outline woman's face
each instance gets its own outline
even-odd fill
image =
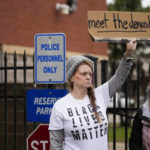
[[[86,64],[83,64],[79,65],[79,66],[74,74],[71,79],[71,80],[73,83],[73,87],[76,86],[82,88],[80,87],[84,88],[87,88],[91,86],[92,82],[92,78],[93,74],[92,70],[90,66]]]

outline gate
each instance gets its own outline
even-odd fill
[[[13,65],[8,67],[8,57],[5,52],[3,61],[3,66],[0,66],[0,72],[2,79],[0,86],[0,103],[1,101],[0,110],[0,117],[1,115],[0,124],[0,139],[1,143],[0,145],[0,149],[7,150],[26,150],[26,139],[29,134],[35,129],[38,123],[33,123],[27,122],[26,117],[26,90],[30,88],[43,88],[41,89],[48,88],[57,88],[57,85],[39,85],[35,86],[35,83],[27,82],[29,71],[30,73],[30,77],[33,81],[34,73],[34,57],[32,57],[32,64],[27,66],[27,57],[25,52],[22,58],[22,65],[17,66],[17,56],[14,52],[13,59]],[[107,111],[108,115],[112,114],[113,120],[112,124],[113,126],[113,150],[116,150],[116,116],[118,115],[125,120],[122,122],[124,123],[125,133],[124,149],[127,150],[128,148],[128,126],[129,128],[128,120],[133,118],[133,112],[136,112],[140,105],[140,96],[145,94],[146,85],[150,80],[145,77],[141,75],[141,63],[139,59],[133,67],[136,73],[136,77],[135,74],[133,79],[130,74],[123,87],[122,90],[125,94],[125,103],[124,107],[117,106],[117,101],[116,95],[114,98],[113,107],[109,107]],[[94,62],[96,72],[95,75],[95,86],[97,86],[97,72],[98,68],[97,64],[100,64],[101,83],[104,83],[108,78],[110,76],[115,72],[116,68],[116,63],[111,64],[112,68],[111,69],[112,74],[108,76],[108,68],[109,64],[105,59],[100,62],[97,61],[97,58],[91,56],[85,55],[87,57],[93,60]],[[130,108],[128,104],[129,98],[128,100],[129,96],[133,96],[136,100],[136,104]],[[22,81],[18,84],[18,76],[22,76]],[[67,86],[64,84],[59,86],[59,88],[64,88]],[[9,82],[9,77],[13,78],[13,81]],[[148,76],[150,78],[150,68]],[[17,74],[21,71],[21,75]]]

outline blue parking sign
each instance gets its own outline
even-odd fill
[[[31,90],[27,90],[27,121],[34,122],[49,122],[49,120],[52,108],[55,102],[66,95],[68,92],[68,90],[64,89],[29,89]]]

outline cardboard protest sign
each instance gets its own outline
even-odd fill
[[[131,12],[127,12],[109,11],[88,11],[88,30],[90,34],[94,41],[113,41],[126,41],[131,39],[135,39],[140,42],[146,41],[150,42],[150,13]]]

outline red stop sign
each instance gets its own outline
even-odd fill
[[[50,150],[49,134],[48,125],[49,124],[40,124],[27,138],[27,150]]]

